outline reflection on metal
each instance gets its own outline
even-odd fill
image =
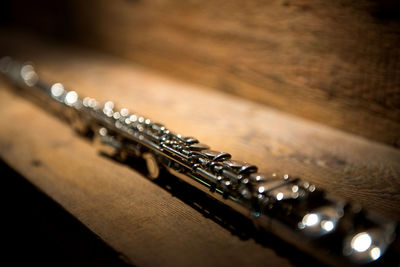
[[[64,88],[64,86],[60,83],[56,83],[52,85],[51,89],[51,93],[53,97],[57,98],[63,95],[65,91]]]
[[[106,155],[124,160],[128,157],[141,157],[145,159],[150,180],[160,176],[160,168],[168,170],[172,174],[203,191],[251,219],[257,227],[272,231],[278,236],[304,250],[310,252],[319,259],[329,264],[359,264],[368,263],[382,258],[394,240],[396,223],[382,216],[369,212],[360,212],[353,209],[350,203],[333,197],[310,183],[288,175],[257,173],[257,167],[242,161],[232,160],[230,154],[213,150],[192,137],[187,137],[171,132],[164,126],[134,113],[125,108],[117,109],[112,101],[106,101],[103,106],[93,98],[87,97],[81,99],[75,91],[66,91],[60,82],[47,87],[41,82],[32,64],[20,64],[7,57],[0,59],[0,71],[29,94],[47,94],[51,104],[58,105],[57,111],[62,110],[62,115],[78,132],[92,134],[97,148]],[[331,248],[337,249],[332,253]],[[330,254],[324,253],[331,250]]]
[[[214,161],[220,161],[230,159],[230,154],[223,152],[221,152],[213,150],[204,150],[200,152],[202,153],[201,154],[207,158]]]
[[[145,153],[143,153],[143,157],[146,161],[146,164],[148,172],[148,177],[151,179],[157,179],[160,173],[160,169],[157,160],[153,154],[148,152]]]
[[[327,232],[329,232],[333,230],[335,226],[335,225],[332,221],[326,220],[322,220],[321,223],[321,228],[325,230]]]
[[[304,215],[301,222],[299,222],[298,227],[300,229],[307,235],[310,237],[317,237],[328,234],[335,229],[339,220],[343,214],[343,210],[341,205],[334,206],[329,206],[321,207],[311,212]]]
[[[26,85],[30,86],[34,86],[37,82],[39,78],[38,77],[35,71],[33,66],[29,64],[28,64],[21,66],[20,74],[21,78],[22,78]]]
[[[343,249],[343,253],[354,261],[360,263],[367,263],[379,259],[386,251],[390,245],[393,241],[395,237],[393,233],[395,228],[395,223],[386,222],[382,227],[373,227],[361,232],[357,232],[349,236],[345,239]]]
[[[307,214],[303,217],[302,224],[305,227],[310,227],[314,226],[320,222],[320,219],[318,215],[314,213],[309,213],[311,214]]]
[[[370,252],[370,256],[372,260],[376,260],[381,256],[381,252],[380,248],[376,247],[375,247],[371,249]]]
[[[94,139],[94,143],[98,151],[110,157],[114,157],[117,155],[121,145],[115,138],[115,137],[109,134],[107,128],[103,127],[102,126],[99,130],[98,128],[98,133],[96,134]]]
[[[78,94],[74,91],[70,91],[66,94],[65,99],[65,104],[69,105],[70,106],[71,106],[77,103],[78,99]]]
[[[371,237],[368,233],[364,232],[360,233],[359,233],[353,237],[351,241],[351,248],[358,252],[363,252],[370,248],[372,241]]]

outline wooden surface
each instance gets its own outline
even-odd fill
[[[4,52],[35,63],[41,76],[47,81],[60,82],[86,96],[90,96],[100,100],[113,100],[121,106],[130,108],[183,134],[195,136],[215,149],[229,152],[236,158],[258,165],[262,171],[278,171],[300,176],[336,194],[356,201],[396,220],[400,220],[400,153],[397,149],[277,111],[268,107],[219,92],[169,78],[147,69],[116,58],[55,44],[8,35],[7,41],[3,38],[0,47]],[[233,265],[260,266],[267,262],[273,265],[287,266],[303,262],[298,257],[285,254],[286,248],[274,241],[264,244],[253,238],[241,238],[220,224],[204,215],[195,206],[186,204],[188,196],[181,197],[147,180],[137,171],[97,154],[91,143],[75,135],[69,127],[34,104],[6,90],[10,85],[0,79],[0,156],[11,166],[81,221],[106,242],[137,266],[165,265],[170,266],[229,266]]]
[[[60,29],[68,28],[73,37],[83,40],[86,44],[160,70],[172,75],[262,103],[315,121],[395,146],[400,148],[400,3],[392,0],[376,1],[275,0],[271,1],[163,1],[91,0],[64,3],[64,11],[58,24],[45,23],[51,14],[53,18],[61,12],[54,13],[52,7],[46,11],[38,28],[52,27],[51,33],[60,35]]]
[[[245,98],[309,119],[400,148],[400,16],[400,2],[395,0],[371,1],[367,0],[351,1],[298,0],[248,1],[180,1],[102,0],[76,1],[67,0],[53,1],[5,0],[2,19],[12,25],[31,30],[103,50],[178,77]]]

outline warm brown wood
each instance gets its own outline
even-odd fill
[[[400,143],[400,37],[399,3],[395,1],[326,1],[322,0],[306,1],[301,0],[249,1],[120,1],[94,0],[90,1],[76,1],[71,10],[71,19],[75,26],[75,30],[86,43],[148,66],[154,67],[181,78],[194,81],[310,119],[398,147]]]
[[[256,164],[264,171],[278,171],[300,176],[336,194],[359,202],[394,219],[400,219],[400,150],[289,115],[268,107],[191,84],[168,78],[144,68],[114,58],[77,49],[37,42],[8,34],[8,38],[1,43],[2,50],[34,62],[44,79],[55,82],[61,82],[86,96],[91,96],[101,100],[113,100],[121,106],[128,107],[156,121],[160,121],[175,131],[194,136],[216,149],[232,153],[233,157]],[[109,244],[136,265],[141,266],[167,265],[172,266],[245,265],[254,266],[268,264],[286,266],[297,260],[277,255],[273,249],[274,245],[264,246],[251,239],[241,239],[171,194],[147,180],[133,169],[98,155],[90,143],[77,136],[60,121],[26,100],[5,90],[9,85],[2,80],[0,84],[0,155],[7,163],[60,204]]]
[[[152,1],[126,0],[56,1],[44,0],[38,1],[17,0],[6,1],[3,18],[11,25],[17,25],[58,38],[68,38],[74,42],[78,40],[93,47],[102,49],[179,77],[246,98],[325,124],[398,147],[400,146],[400,38],[399,2],[394,0],[372,1],[277,0],[271,1]]]

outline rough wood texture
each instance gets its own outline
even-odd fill
[[[278,0],[270,1],[149,1],[131,0],[49,1],[8,0],[3,2],[1,20],[59,38],[69,37],[74,42],[79,40],[93,47],[102,49],[188,80],[199,82],[213,88],[254,100],[288,112],[398,147],[400,146],[400,33],[400,3],[395,0],[369,1]]]
[[[320,0],[306,1],[300,0],[246,1],[119,1],[94,0],[90,1],[76,1],[71,10],[71,18],[76,30],[88,44],[125,57],[148,66],[154,67],[179,77],[194,81],[310,119],[395,146],[400,146],[400,4],[396,1],[328,1]]]
[[[265,106],[190,84],[167,78],[141,67],[129,64],[118,59],[54,45],[49,45],[7,35],[9,40],[1,42],[1,50],[35,62],[40,73],[46,80],[60,82],[86,96],[91,96],[101,100],[113,100],[121,106],[127,107],[164,124],[175,131],[194,136],[216,149],[231,152],[234,158],[244,160],[258,165],[262,171],[278,171],[300,176],[338,195],[357,201],[394,219],[400,219],[400,151],[385,145],[377,143],[318,124],[285,114]],[[265,246],[252,239],[242,239],[202,214],[179,198],[149,181],[133,169],[98,155],[91,144],[73,133],[66,125],[31,103],[5,90],[9,85],[2,80],[0,88],[0,156],[9,164],[75,216],[115,249],[123,254],[134,264],[140,266],[168,265],[173,266],[205,266],[214,265],[225,266],[240,265],[263,266],[267,263],[283,266],[299,263],[298,259],[275,250],[275,242]]]

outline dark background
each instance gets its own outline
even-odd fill
[[[1,193],[2,227],[1,235],[3,244],[1,253],[2,257],[1,262],[7,266],[131,266],[124,261],[123,257],[109,247],[98,237],[70,214],[13,170],[4,162],[0,160],[0,167],[2,179]]]

